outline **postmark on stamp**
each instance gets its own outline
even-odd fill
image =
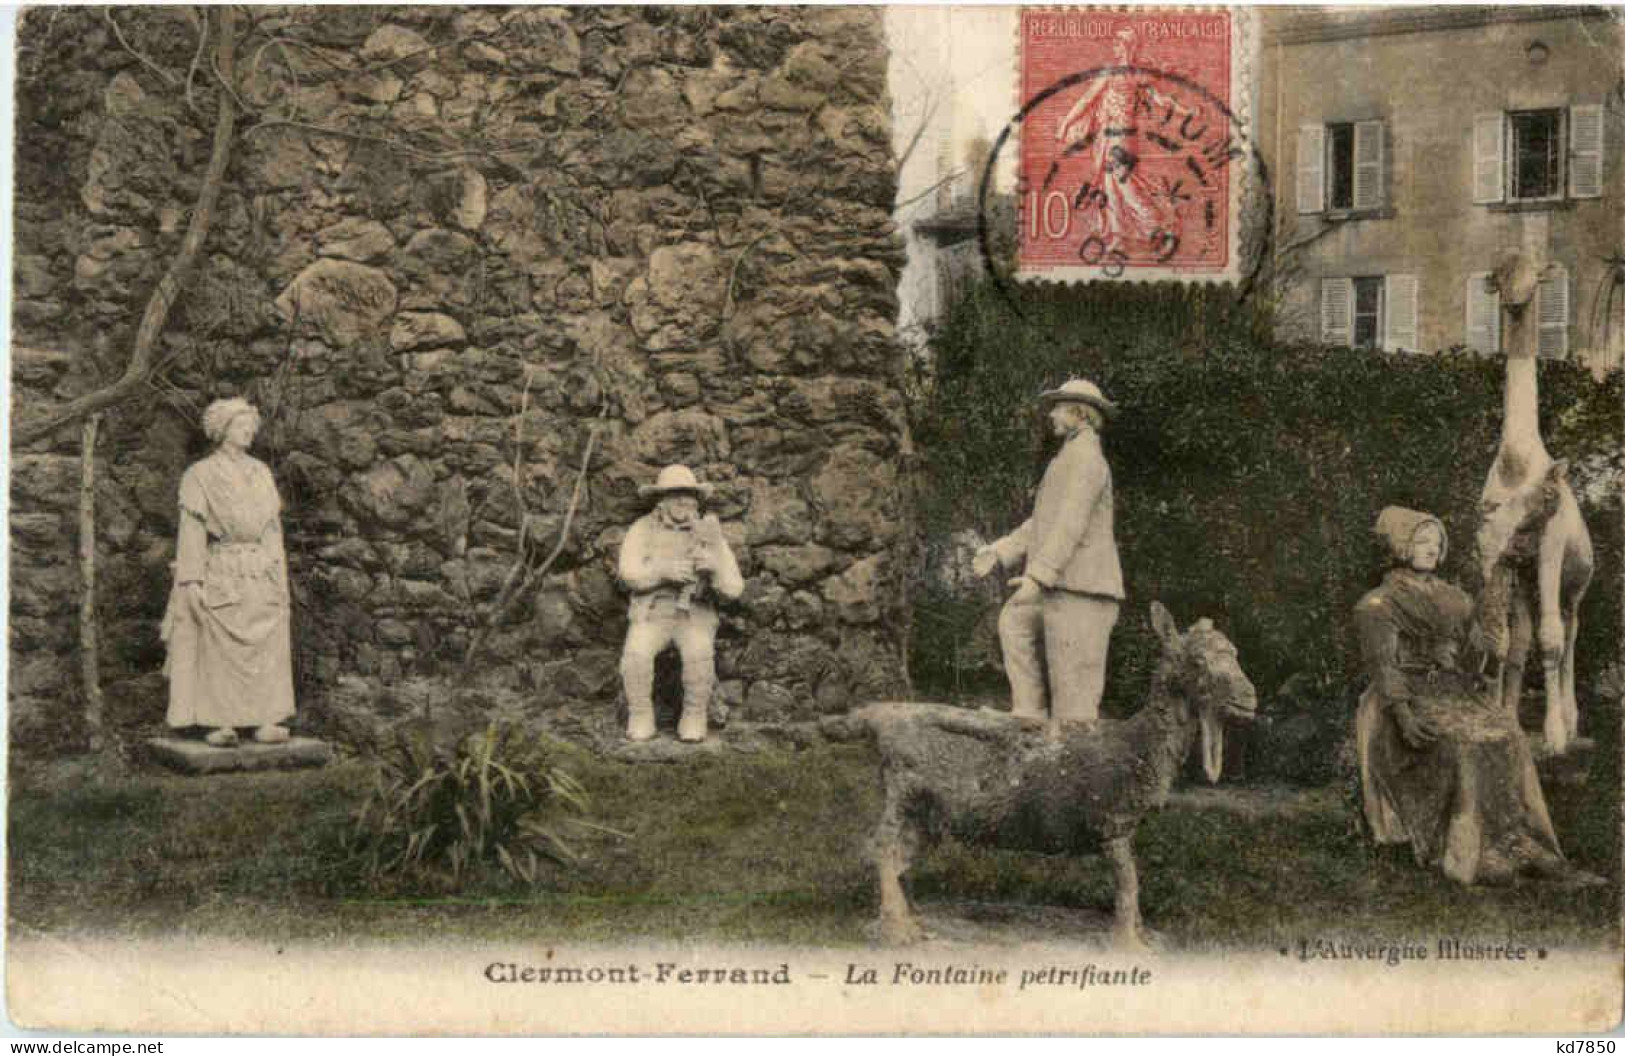
[[[1072,281],[1096,279],[1233,281],[1246,275],[1245,204],[1264,171],[1249,138],[1246,42],[1249,38],[1247,13],[1241,9],[1152,8],[1023,9],[1019,21],[1019,142],[1017,278]]]

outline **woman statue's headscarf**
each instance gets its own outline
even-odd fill
[[[253,416],[257,424],[260,416],[256,407],[240,396],[213,401],[205,411],[202,420],[202,425],[205,435],[211,442],[219,443],[233,419],[241,415],[246,414]]]

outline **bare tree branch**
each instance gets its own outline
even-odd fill
[[[298,103],[298,95],[302,86],[296,69],[289,56],[288,46],[284,37],[271,37],[257,48],[250,62],[247,77],[251,78],[258,75],[264,53],[273,46],[277,48],[282,58],[283,66],[291,83],[291,88],[284,93],[289,102],[290,107],[296,112]],[[256,107],[264,107],[269,105],[269,99],[264,102],[256,103]]]
[[[272,118],[260,121],[244,131],[244,138],[268,129],[287,128],[359,141],[375,143],[409,156],[430,161],[444,161],[491,156],[501,153],[512,153],[530,149],[539,144],[540,140],[523,144],[495,147],[468,147],[438,151],[430,151],[419,148],[398,139],[344,128],[288,119]]]
[[[257,109],[246,102],[237,91],[233,83],[234,70],[223,70],[218,54],[210,58],[210,66],[221,89],[230,97],[240,111],[245,114],[258,113]]]
[[[207,12],[193,8],[192,13],[194,20],[198,23],[199,33],[198,45],[185,79],[185,99],[187,107],[195,113],[198,112],[192,93],[194,79],[203,59],[209,36]]]
[[[348,74],[360,74],[375,73],[443,49],[476,42],[490,43],[501,39],[511,31],[513,24],[505,22],[495,33],[476,33],[420,48],[394,58],[360,66],[348,66],[333,60],[326,54],[327,48],[285,33],[274,37],[276,41],[299,48],[337,72]]]
[[[732,248],[730,241],[723,234],[718,217],[705,190],[703,175],[685,160],[680,160],[679,168],[686,173],[709,218],[718,247],[725,249]]]
[[[929,104],[925,113],[921,118],[908,145],[899,157],[896,166],[899,173],[906,166],[929,127],[940,105],[940,97],[934,97]]]
[[[722,320],[725,322],[732,317],[734,310],[734,296],[738,274],[743,261],[748,254],[760,243],[773,235],[777,234],[777,230],[769,230],[759,235],[744,246],[735,256],[729,275],[722,312]]]
[[[466,43],[487,42],[501,39],[511,30],[512,24],[505,21],[495,33],[477,33],[424,47],[402,55],[358,68],[357,72],[367,73],[385,70],[393,66],[446,48],[459,46]]]
[[[18,424],[13,433],[13,444],[20,447],[42,438],[67,423],[118,404],[137,391],[144,390],[152,368],[153,353],[174,303],[179,298],[208,234],[230,154],[237,113],[230,97],[223,96],[219,103],[211,157],[182,245],[151,295],[135,335],[131,356],[121,377],[111,385],[69,401],[37,421]],[[216,60],[229,81],[235,54],[235,9],[227,5],[216,9],[219,31]]]
[[[519,598],[523,596],[533,583],[548,572],[561,554],[568,540],[600,429],[607,416],[609,404],[606,399],[601,405],[597,421],[591,426],[565,515],[554,546],[543,562],[526,573],[515,589],[508,591],[506,583],[504,590],[493,603],[490,614],[470,645],[465,657],[462,670],[465,677],[469,674],[473,663],[491,632]],[[510,575],[509,585],[514,581]]]
[[[152,60],[129,43],[113,15],[111,7],[103,9],[104,19],[112,29],[121,47],[159,77],[171,87],[177,87],[180,83],[175,75],[159,66]]]
[[[965,175],[966,170],[960,169],[946,176],[932,184],[924,190],[897,204],[894,209],[900,210],[929,196],[945,185]]]
[[[511,480],[519,513],[519,527],[518,544],[519,558],[502,591],[507,590],[523,565],[524,552],[528,539],[528,505],[524,496],[525,471],[524,448],[524,417],[528,410],[529,393],[534,379],[534,373],[527,369],[514,425],[514,436],[515,452]]]

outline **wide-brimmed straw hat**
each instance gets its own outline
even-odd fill
[[[645,497],[678,493],[690,493],[702,498],[709,497],[713,489],[710,484],[702,484],[687,466],[673,463],[660,471],[655,484],[639,487],[639,495]]]
[[[1096,407],[1108,417],[1116,417],[1119,408],[1104,395],[1098,386],[1092,382],[1081,378],[1072,378],[1058,388],[1044,391],[1039,398],[1041,405],[1057,402],[1080,402]]]

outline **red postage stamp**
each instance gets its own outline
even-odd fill
[[[1246,12],[1220,8],[1024,8],[1019,21],[1019,90],[1018,275],[1023,278],[1228,281],[1238,276],[1241,185],[1251,177],[1255,155],[1248,138],[1247,93],[1241,62]]]

